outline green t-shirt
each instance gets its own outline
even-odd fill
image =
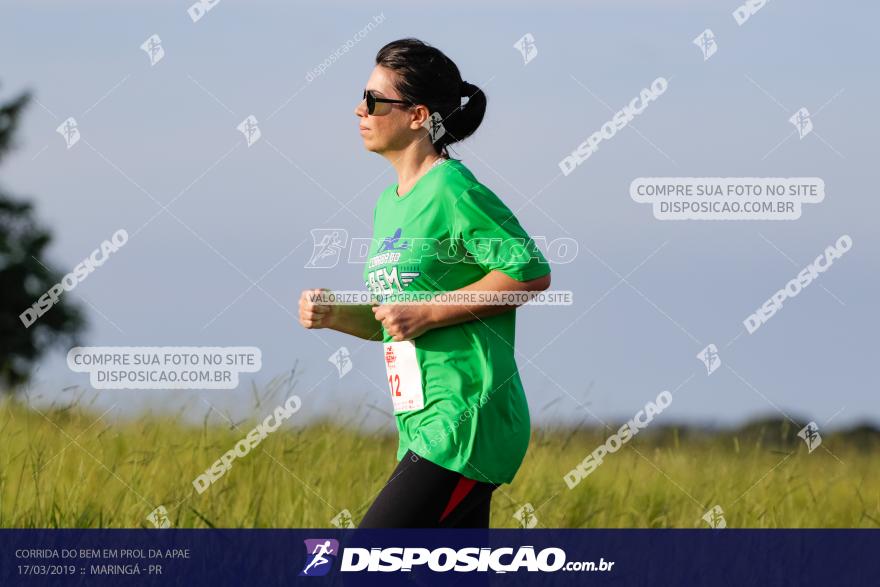
[[[408,449],[436,464],[478,481],[510,484],[523,461],[530,438],[530,416],[514,356],[516,310],[511,306],[509,312],[433,329],[414,339],[424,394],[424,408],[395,414],[399,435],[398,460],[402,459]],[[397,183],[382,192],[374,211],[374,234],[363,277],[369,291],[383,295],[383,302],[392,301],[410,292],[437,292],[457,290],[478,280],[493,269],[522,282],[550,274],[549,264],[507,206],[459,161],[450,159],[428,170],[403,197],[397,195]],[[384,343],[394,340],[383,327]]]

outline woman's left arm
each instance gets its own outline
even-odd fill
[[[397,341],[412,339],[432,329],[495,315],[510,311],[523,304],[519,303],[504,303],[442,304],[429,302],[420,304],[388,304],[373,307],[376,319],[382,322],[389,334]],[[479,280],[462,288],[446,293],[467,292],[537,292],[546,290],[551,282],[550,274],[528,281],[518,281],[497,270],[492,270]]]
[[[426,304],[426,319],[430,328],[434,328],[451,325],[479,318],[488,317],[503,313],[523,304],[519,303],[490,304],[465,304],[461,305],[441,304]],[[531,291],[537,292],[546,290],[549,286],[551,281],[550,274],[528,281],[518,281],[497,270],[493,270],[477,281],[456,291],[460,292],[475,291],[495,292],[510,291],[522,292]]]

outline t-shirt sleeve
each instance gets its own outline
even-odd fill
[[[468,253],[468,261],[476,263],[488,272],[492,270],[497,270],[518,281],[528,281],[551,273],[548,262],[512,212],[495,193],[483,186],[468,188],[456,198],[454,206],[454,236],[461,240]]]

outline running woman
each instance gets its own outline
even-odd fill
[[[305,328],[330,328],[369,340],[381,341],[399,436],[396,468],[358,527],[489,527],[491,493],[503,483],[511,483],[522,462],[530,439],[530,415],[514,356],[516,306],[493,303],[442,303],[393,304],[412,292],[541,291],[550,287],[550,265],[508,207],[459,160],[450,158],[446,147],[473,134],[483,119],[487,99],[479,87],[462,80],[458,67],[439,50],[410,37],[387,44],[378,53],[362,99],[355,110],[365,148],[388,159],[397,172],[398,182],[382,191],[374,210],[373,240],[363,275],[365,284],[383,303],[365,305],[332,305],[313,301],[313,294],[330,291],[323,288],[302,291],[299,320]]]

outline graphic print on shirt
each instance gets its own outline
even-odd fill
[[[400,246],[396,247],[393,245],[400,240],[402,232],[402,228],[397,228],[393,236],[385,238],[382,244],[378,250],[380,252],[387,250],[403,250],[408,248],[409,242],[405,240],[401,242]]]
[[[365,284],[373,294],[389,295],[403,292],[420,274],[419,260],[410,259],[401,263],[401,253],[396,251],[410,251],[410,240],[402,240],[402,228],[397,228],[392,236],[384,237],[375,254],[368,261],[369,272]]]

